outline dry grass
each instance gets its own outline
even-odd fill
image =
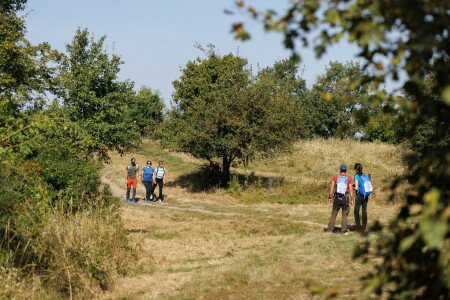
[[[119,277],[115,290],[101,296],[110,299],[320,299],[335,296],[342,299],[361,299],[361,285],[359,278],[368,272],[372,266],[352,259],[353,248],[364,241],[364,236],[354,232],[347,236],[323,233],[323,229],[327,224],[331,209],[330,205],[324,204],[329,180],[341,163],[346,163],[350,167],[357,161],[363,163],[367,172],[371,173],[376,190],[368,208],[369,220],[385,223],[396,214],[397,205],[385,205],[388,194],[389,180],[404,171],[400,156],[401,150],[389,145],[356,143],[337,140],[316,140],[297,144],[293,153],[268,160],[257,160],[249,167],[261,178],[284,178],[284,183],[270,187],[265,186],[266,182],[256,183],[241,191],[213,189],[208,192],[193,193],[189,189],[172,183],[196,171],[202,162],[188,156],[164,151],[155,143],[145,145],[139,154],[134,155],[141,163],[150,158],[163,159],[169,172],[169,186],[165,187],[167,203],[146,205],[140,202],[135,206],[124,205],[122,215],[124,224],[132,240],[140,244],[141,250],[139,257],[140,272],[136,276]],[[125,194],[124,169],[131,155],[124,157],[113,155],[111,164],[105,167],[105,177],[116,193]],[[139,184],[138,195],[142,197],[145,193]],[[349,223],[354,224],[353,214],[349,213]],[[236,171],[245,175],[246,171],[240,167]],[[336,223],[340,225],[340,215]]]
[[[312,205],[294,206],[270,204],[254,204],[250,207],[239,205],[213,205],[192,201],[190,207],[203,207],[202,211],[168,209],[169,204],[161,204],[125,206],[123,212],[123,219],[132,239],[141,242],[142,250],[140,254],[141,275],[134,277],[127,277],[120,279],[114,292],[104,295],[105,298],[147,299],[151,298],[174,299],[221,299],[226,298],[249,299],[274,299],[299,298],[309,299],[322,292],[321,296],[339,292],[339,297],[344,299],[357,298],[361,286],[357,279],[368,271],[371,267],[351,258],[354,246],[363,241],[363,237],[356,233],[351,233],[348,237],[324,233],[323,229],[329,216],[330,207],[325,205]],[[378,219],[384,223],[394,214],[394,206],[371,206],[370,216],[372,220]],[[232,212],[236,215],[219,216],[208,212]],[[186,203],[180,208],[189,208]]]
[[[44,279],[53,286],[68,295],[72,295],[78,298],[90,298],[100,292],[100,288],[105,289],[111,288],[117,276],[126,274],[134,260],[132,248],[128,245],[128,238],[123,229],[119,220],[111,212],[103,211],[99,212],[91,212],[87,214],[78,214],[67,216],[60,214],[55,214],[51,217],[42,234],[41,241],[41,248],[48,252],[42,255],[50,258],[48,267]]]
[[[15,268],[7,262],[2,262],[0,269],[0,299],[43,299],[44,297],[47,299],[59,299],[59,294],[51,289],[45,288],[40,277],[38,276],[24,276],[20,269]],[[9,255],[2,253],[0,256],[1,259],[7,259]]]
[[[134,249],[130,246],[128,235],[124,229],[115,209],[111,206],[109,209],[86,211],[82,213],[68,214],[59,210],[52,211],[38,236],[28,242],[28,247],[32,247],[34,259],[40,263],[27,263],[22,270],[13,267],[12,261],[22,261],[27,259],[25,252],[12,250],[8,253],[0,253],[0,299],[60,299],[65,296],[78,299],[91,299],[103,291],[112,287],[118,276],[129,274],[136,261]]]
[[[107,298],[148,299],[152,298],[173,299],[221,299],[226,298],[249,299],[282,299],[286,298],[309,299],[314,297],[315,293],[332,294],[339,291],[339,297],[345,299],[358,297],[360,286],[357,279],[369,270],[370,266],[351,259],[352,252],[355,245],[362,242],[363,238],[359,234],[353,233],[347,237],[324,233],[323,229],[329,216],[330,207],[326,205],[300,205],[256,204],[250,205],[202,202],[198,198],[178,204],[172,201],[168,204],[125,206],[123,212],[123,221],[133,240],[141,242],[142,250],[140,254],[141,275],[134,277],[126,277],[119,280],[115,291],[103,296]],[[372,205],[368,213],[372,221],[377,219],[385,223],[395,213],[395,207]],[[170,206],[177,206],[179,210],[169,209]],[[227,215],[212,214],[219,212]]]
[[[349,175],[354,176],[353,166],[357,162],[363,163],[364,173],[371,173],[374,190],[371,201],[386,203],[391,193],[390,189],[392,180],[405,172],[405,167],[402,161],[402,154],[404,150],[401,147],[378,143],[368,143],[349,140],[329,139],[325,140],[317,139],[296,144],[292,153],[268,159],[258,159],[250,164],[249,170],[254,171],[257,175],[272,178],[283,178],[285,183],[281,185],[264,184],[265,190],[251,187],[237,196],[245,203],[260,202],[278,202],[295,204],[302,203],[314,203],[323,202],[326,198],[331,177],[339,172],[339,165],[343,163],[347,165]],[[394,198],[398,202],[401,198],[401,193],[397,193]]]

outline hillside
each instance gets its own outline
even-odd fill
[[[248,187],[238,186],[228,191],[220,189],[194,189],[189,184],[199,182],[194,178],[203,162],[183,154],[171,153],[160,148],[157,142],[145,142],[139,152],[125,156],[113,155],[111,163],[105,166],[103,180],[109,184],[116,195],[124,197],[124,169],[133,155],[141,165],[148,159],[153,160],[163,159],[169,172],[168,185],[165,189],[166,203],[123,205],[123,222],[131,239],[138,247],[139,265],[133,274],[119,279],[115,288],[102,297],[115,299],[124,298],[138,299],[161,298],[165,299],[222,298],[254,299],[319,298],[336,294],[343,299],[358,299],[360,284],[356,279],[368,272],[372,266],[352,259],[353,248],[365,239],[359,234],[354,232],[347,236],[323,233],[323,229],[328,221],[331,207],[325,203],[327,185],[337,166],[343,162],[351,165],[355,161],[363,162],[371,172],[377,191],[369,205],[369,221],[378,220],[385,224],[395,213],[397,205],[384,205],[390,178],[403,171],[399,150],[392,146],[377,144],[364,144],[335,140],[316,140],[298,144],[292,153],[270,159],[259,159],[251,164],[248,171],[238,165],[234,172],[241,174],[255,173]],[[144,196],[141,183],[138,190],[138,196]],[[349,214],[349,224],[354,224],[353,213]],[[336,223],[340,226],[340,215]]]
[[[143,165],[148,160],[155,162],[162,159],[169,172],[168,182],[169,188],[182,188],[191,192],[204,192],[226,194],[232,198],[227,200],[243,203],[258,203],[262,202],[294,204],[322,203],[326,200],[329,183],[332,176],[338,173],[339,165],[343,163],[347,164],[349,175],[354,176],[353,167],[354,163],[359,162],[363,164],[365,173],[371,174],[374,190],[371,200],[378,203],[389,203],[391,180],[405,171],[401,156],[402,148],[385,144],[366,143],[350,140],[329,139],[305,141],[296,144],[291,152],[270,158],[259,158],[254,161],[246,168],[238,163],[233,170],[235,175],[235,183],[230,190],[226,191],[209,187],[205,182],[209,174],[202,173],[201,168],[206,162],[195,159],[188,155],[168,151],[161,148],[157,141],[145,141],[137,153],[125,156],[113,155],[111,164],[106,166],[105,176],[115,183],[122,185],[124,181],[124,169],[132,156],[136,157],[138,164]],[[180,201],[173,193],[168,193],[169,198]],[[144,192],[142,184],[138,190],[142,196]],[[399,200],[398,196],[393,199]]]

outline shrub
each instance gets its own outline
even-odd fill
[[[52,214],[47,224],[42,232],[40,240],[35,242],[39,244],[41,257],[48,265],[43,276],[49,284],[65,294],[91,297],[101,289],[107,289],[111,287],[116,276],[126,274],[135,258],[133,248],[129,245],[126,233],[119,221],[118,210],[99,210],[90,214],[80,213],[68,216],[60,212]]]

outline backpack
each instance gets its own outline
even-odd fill
[[[365,174],[363,174],[359,176],[360,179],[358,183],[358,192],[365,198],[369,196],[373,191],[373,187],[369,177]]]
[[[339,176],[336,185],[336,193],[339,200],[342,200],[345,195],[346,195],[348,187],[348,176]]]

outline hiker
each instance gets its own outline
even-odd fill
[[[139,168],[136,162],[135,158],[131,158],[131,164],[127,166],[126,170],[127,186],[127,190],[126,195],[127,203],[130,203],[135,204],[136,202],[136,195],[137,181],[137,177],[139,173]],[[132,198],[130,198],[130,191],[132,187]]]
[[[167,171],[166,170],[163,166],[163,161],[159,159],[157,168],[155,169],[154,176],[154,183],[159,186],[159,195],[158,197],[160,202],[164,201],[163,192],[163,187],[166,176]]]
[[[339,209],[342,209],[342,219],[341,234],[347,235],[347,219],[349,212],[349,206],[352,205],[353,194],[352,181],[351,177],[347,176],[346,172],[347,168],[343,163],[340,167],[340,174],[333,176],[330,184],[328,200],[333,206],[331,215],[327,230],[329,232],[333,232],[334,227],[337,215],[338,215]]]
[[[147,161],[145,166],[142,169],[142,180],[145,187],[146,193],[145,200],[150,203],[153,199],[154,184],[153,186],[154,178],[153,180],[154,173],[154,168],[152,167],[152,163],[151,161]]]
[[[354,213],[356,230],[361,231],[365,231],[367,224],[367,206],[369,197],[373,190],[372,185],[370,181],[370,177],[362,173],[363,168],[362,164],[356,163],[354,166],[355,175],[354,178],[354,188],[356,192],[356,196],[354,209]],[[360,219],[360,209],[362,206],[362,225]]]

